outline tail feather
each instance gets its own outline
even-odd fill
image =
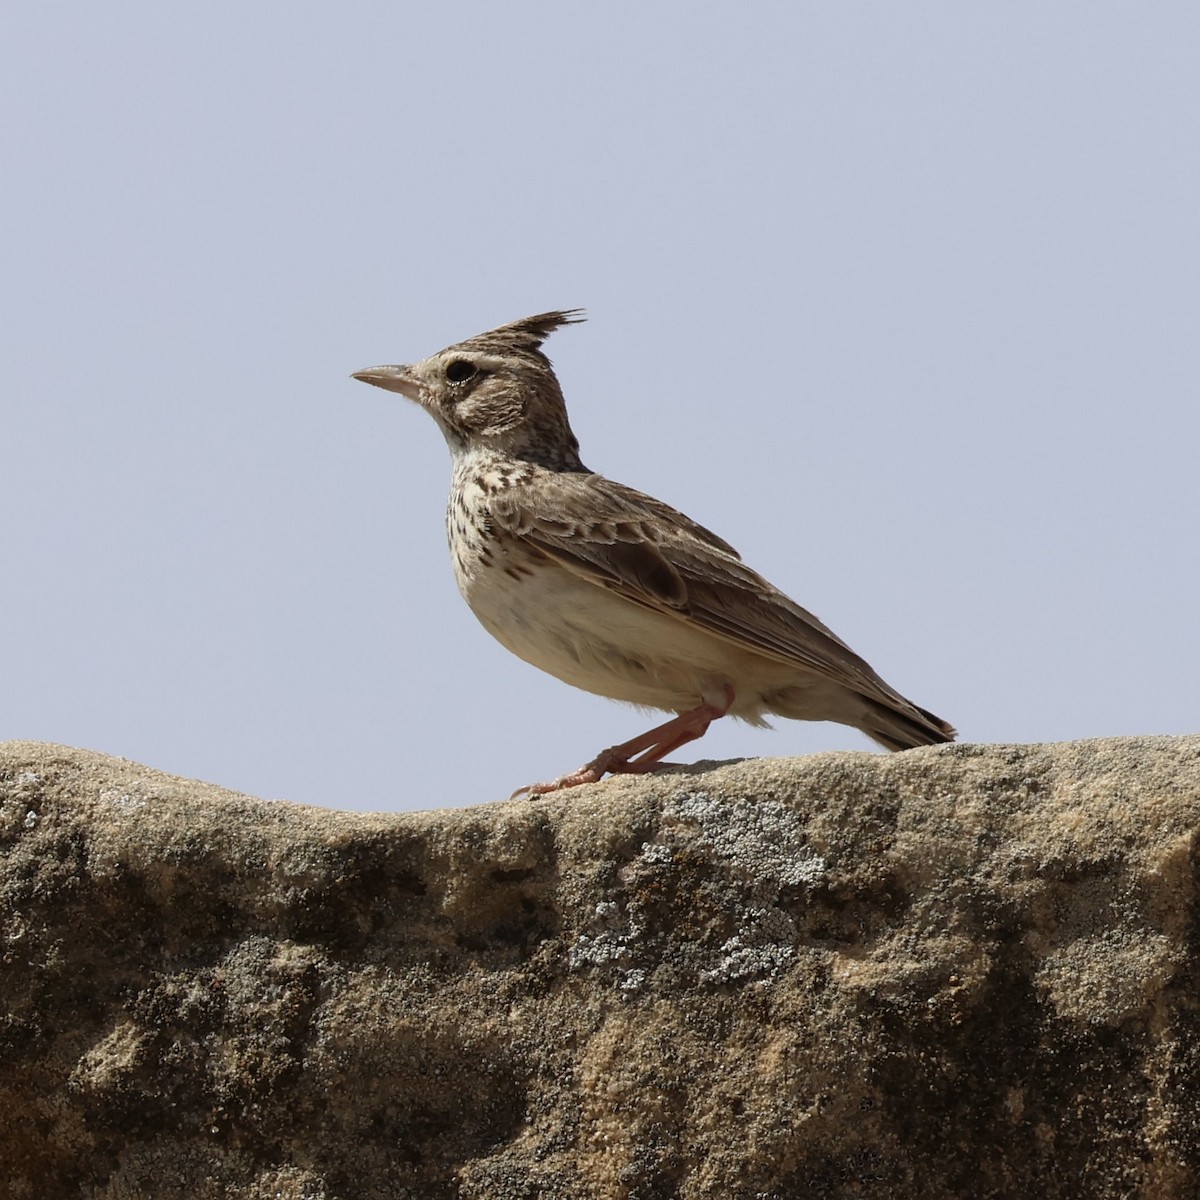
[[[904,702],[905,707],[892,707],[871,699],[865,699],[865,712],[858,727],[871,738],[890,751],[901,751],[919,746],[953,742],[957,736],[956,731],[951,725],[927,710]]]

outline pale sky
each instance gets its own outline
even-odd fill
[[[396,810],[482,802],[568,770],[660,719],[576,691],[512,657],[480,628],[455,591],[442,526],[450,460],[433,422],[402,398],[350,380],[365,365],[417,360],[449,343],[535,311],[583,305],[591,318],[549,341],[588,465],[674,504],[735,544],[747,561],[831,626],[901,692],[956,724],[964,741],[1021,743],[1200,728],[1197,519],[1200,437],[1200,6],[1061,3],[436,4],[114,3],[9,4],[0,18],[3,471],[0,475],[0,735],[84,746],[258,795],[334,807]],[[871,746],[842,726],[780,722],[772,733],[725,721],[682,757],[776,756]]]

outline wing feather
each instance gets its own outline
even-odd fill
[[[892,704],[908,704],[820,621],[747,566],[729,544],[664,503],[596,474],[545,472],[529,483],[510,487],[492,501],[492,514],[498,528],[547,554],[571,571],[636,603],[689,620],[717,636],[775,660],[818,673],[839,684]]]

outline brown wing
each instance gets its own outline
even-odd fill
[[[499,528],[546,553],[577,574],[636,603],[692,621],[716,635],[771,658],[816,672],[835,682],[891,704],[907,704],[864,662],[813,615],[799,606],[741,561],[735,550],[711,532],[660,501],[598,475],[545,472],[532,484],[508,488],[492,502],[492,515]]]

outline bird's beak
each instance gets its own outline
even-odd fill
[[[421,396],[420,384],[412,374],[409,365],[389,365],[367,368],[352,374],[353,378],[387,390],[397,392],[416,402],[420,402]]]

